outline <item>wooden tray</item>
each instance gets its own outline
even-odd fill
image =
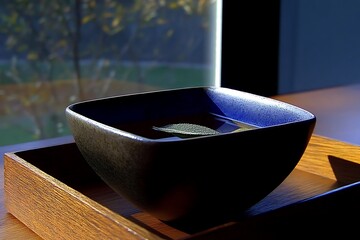
[[[188,231],[166,224],[139,210],[109,188],[89,167],[73,143],[25,151],[6,153],[4,159],[4,177],[5,205],[7,210],[32,230],[44,239],[190,239],[210,239],[268,238],[286,236],[289,231],[295,231],[297,236],[312,234],[317,230],[320,222],[332,230],[346,228],[348,234],[350,225],[355,222],[348,217],[360,213],[360,147],[318,136],[313,135],[304,155],[296,168],[283,183],[268,196],[239,217],[239,221],[210,228],[200,228],[196,230]]]

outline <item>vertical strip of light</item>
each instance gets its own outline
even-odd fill
[[[221,57],[222,33],[222,0],[217,0],[216,3],[216,18],[215,25],[216,23],[215,42],[215,70],[214,74],[215,80],[215,86],[220,88],[221,84]]]

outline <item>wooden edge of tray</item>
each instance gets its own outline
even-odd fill
[[[283,215],[283,210],[270,211],[243,222],[229,223],[194,234],[188,234],[165,225],[160,221],[145,213],[139,212],[132,215],[132,220],[113,211],[82,194],[18,156],[16,152],[4,154],[4,180],[5,206],[7,210],[32,230],[44,239],[51,239],[55,236],[61,236],[66,239],[79,239],[79,236],[88,239],[202,239],[217,239],[221,235],[226,235],[228,240],[249,234],[249,231],[256,232],[260,229],[253,229],[254,222],[261,223],[266,219],[266,225],[270,226],[268,219]],[[306,172],[331,180],[341,186],[350,186],[360,180],[360,147],[313,134],[306,150],[295,169]],[[285,213],[298,212],[291,209],[299,209],[296,204],[292,204]],[[300,206],[308,205],[305,200]],[[151,232],[147,227],[157,229]],[[138,224],[142,221],[145,225]],[[264,225],[258,224],[259,228]]]

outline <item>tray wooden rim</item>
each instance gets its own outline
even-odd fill
[[[26,212],[20,210],[15,206],[19,203],[15,200],[16,195],[11,195],[15,187],[20,187],[10,181],[19,172],[28,171],[28,174],[34,174],[44,178],[41,184],[51,184],[57,193],[65,194],[64,198],[67,204],[72,204],[68,199],[76,200],[84,205],[88,207],[88,211],[93,210],[98,213],[105,219],[112,221],[113,223],[109,229],[105,229],[103,234],[109,239],[119,239],[119,234],[125,239],[167,239],[166,237],[159,235],[112,211],[70,187],[16,155],[20,152],[9,152],[4,154],[4,177],[5,205],[6,209],[36,233],[45,238],[51,237],[54,232],[48,231],[51,226],[44,227],[32,222],[38,216],[33,216],[34,219],[30,221],[26,219]],[[359,146],[352,145],[347,143],[316,135],[313,135],[310,140],[309,145],[296,168],[297,169],[331,179],[336,180],[337,177],[331,169],[331,164],[325,159],[329,156],[335,156],[359,164],[360,160],[355,156],[360,156],[360,150]],[[313,200],[320,197],[348,188],[360,185],[359,179],[353,178],[351,172],[349,172],[350,177],[346,179],[342,182],[342,187],[326,192],[320,196],[316,196],[309,199],[304,199],[304,202]],[[227,228],[237,224],[229,223],[207,231],[206,235],[217,230]],[[195,239],[197,236],[187,236],[180,239]],[[114,228],[117,228],[116,235],[109,235]],[[38,201],[43,197],[39,195],[35,197],[34,202]],[[12,165],[15,160],[18,166]],[[20,185],[25,183],[18,183]],[[17,202],[17,204],[12,203]]]

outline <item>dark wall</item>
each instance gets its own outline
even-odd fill
[[[265,96],[277,95],[278,86],[278,56],[280,0],[264,1],[239,1],[223,0],[222,50],[221,81],[223,86],[254,93]]]
[[[360,63],[360,16],[359,12],[360,6],[360,1],[356,0],[319,0],[313,1],[294,0],[290,1],[282,1],[281,8],[281,22],[279,72],[279,94],[285,94],[351,84],[360,84],[360,73],[359,69]]]

